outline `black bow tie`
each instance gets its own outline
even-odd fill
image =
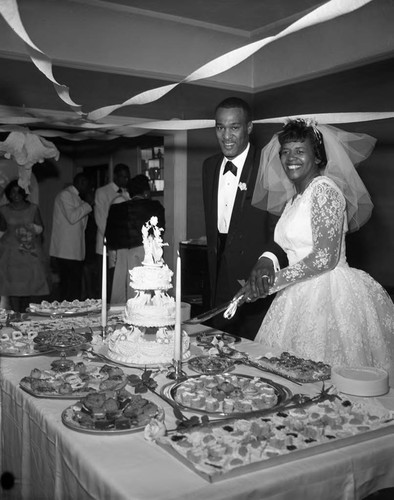
[[[229,170],[235,177],[237,174],[237,168],[231,161],[227,161],[227,162],[224,169],[223,174],[223,175],[227,173]]]
[[[123,192],[121,188],[120,187],[117,191],[117,193],[122,194],[122,192]]]

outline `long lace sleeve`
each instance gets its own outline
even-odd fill
[[[338,262],[340,255],[345,207],[345,200],[340,192],[325,182],[317,182],[313,187],[311,195],[311,223],[313,243],[312,251],[305,257],[296,263],[281,270],[276,273],[274,285],[270,290],[270,294],[275,293],[284,288],[297,282],[303,281],[333,269]]]

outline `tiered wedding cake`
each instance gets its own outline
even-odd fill
[[[108,340],[108,356],[117,361],[129,364],[152,365],[172,362],[174,355],[175,300],[166,293],[172,286],[171,281],[173,273],[163,261],[163,241],[161,235],[163,229],[157,226],[157,217],[152,217],[142,228],[143,242],[145,254],[143,265],[130,270],[130,286],[136,290],[136,295],[127,302],[124,313],[124,320],[128,325],[114,331]],[[188,334],[182,332],[182,356],[184,360],[190,357],[189,342]]]

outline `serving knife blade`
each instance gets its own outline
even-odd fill
[[[229,301],[206,312],[189,319],[183,322],[183,324],[198,324],[208,320],[221,313],[227,310],[231,305],[236,309],[238,305],[243,296],[242,295],[236,299],[232,299]]]

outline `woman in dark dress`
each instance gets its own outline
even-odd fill
[[[7,185],[4,192],[9,203],[0,208],[0,230],[4,233],[0,240],[0,295],[8,298],[10,308],[17,312],[24,312],[32,298],[47,295],[49,291],[43,253],[41,243],[41,235],[43,228],[38,206],[28,201],[26,192],[18,185],[18,181],[14,180]]]

